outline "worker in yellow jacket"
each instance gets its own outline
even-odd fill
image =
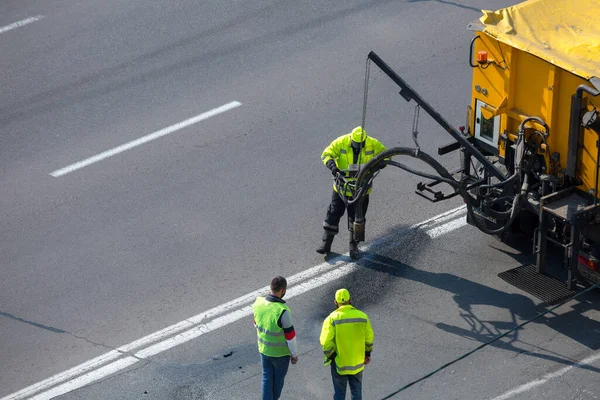
[[[335,294],[334,304],[338,307],[324,321],[321,332],[320,341],[325,357],[325,365],[331,365],[331,372],[334,389],[334,400],[345,400],[347,384],[350,386],[351,400],[362,400],[362,373],[365,365],[369,364],[373,347],[374,334],[368,315],[353,307],[351,303],[350,294],[347,289],[339,289]]]
[[[385,146],[377,139],[367,136],[366,131],[360,126],[354,129],[349,133],[339,137],[332,141],[330,145],[326,147],[321,156],[322,163],[330,170],[335,178],[338,174],[343,175],[348,182],[354,182],[360,171],[368,162],[380,153],[386,150]],[[315,250],[322,255],[330,252],[334,237],[339,231],[339,222],[346,209],[346,204],[340,196],[334,182],[332,197],[323,224],[324,232],[321,245]],[[350,234],[349,253],[352,258],[356,259],[360,257],[358,246]],[[348,211],[349,227],[354,221],[354,206],[349,204]],[[365,215],[369,202],[369,193],[373,189],[369,188],[363,199],[363,207]],[[352,200],[352,193],[348,191],[341,194]]]

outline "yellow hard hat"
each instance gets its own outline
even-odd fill
[[[354,128],[351,133],[351,137],[353,142],[361,143],[365,141],[367,136],[366,131],[360,126],[355,128]]]
[[[335,299],[338,304],[340,304],[347,303],[350,299],[350,294],[348,290],[344,288],[337,290],[335,294]]]

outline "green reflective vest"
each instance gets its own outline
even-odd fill
[[[340,375],[353,375],[358,373],[364,369],[364,362],[366,353],[370,353],[373,348],[374,333],[371,326],[368,316],[363,312],[350,305],[343,305],[329,315],[325,320],[323,324],[320,339],[325,358],[325,365],[331,364],[331,358],[335,352],[335,363],[337,371]]]
[[[364,167],[369,161],[380,153],[386,150],[385,146],[378,140],[369,136],[366,139],[356,164],[354,164],[354,150],[351,145],[351,134],[346,134],[335,139],[323,152],[321,156],[321,161],[325,164],[332,159],[336,162],[337,167],[344,173],[346,178],[349,182],[353,182],[356,178],[350,175],[351,169],[357,172]],[[351,192],[347,191],[346,196],[352,196]],[[371,192],[372,188],[368,188],[367,194]],[[332,187],[337,191],[335,184]],[[356,172],[355,176],[359,174]]]
[[[264,297],[258,297],[253,305],[254,319],[256,325],[258,341],[258,348],[260,353],[267,356],[276,357],[291,356],[284,333],[283,328],[279,327],[277,323],[283,312],[286,311],[290,312],[290,309],[284,303],[267,301]]]

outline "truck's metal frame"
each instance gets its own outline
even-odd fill
[[[373,51],[368,54],[368,59],[372,62],[393,81],[400,87],[400,95],[407,101],[413,100],[424,110],[445,130],[452,136],[455,141],[439,148],[438,154],[443,154],[460,149],[465,155],[461,168],[452,174],[461,172],[468,181],[462,181],[463,187],[469,190],[485,184],[489,178],[495,178],[501,183],[506,181],[509,177],[490,161],[485,153],[477,148],[473,136],[461,133],[453,127],[426,101]],[[585,85],[581,85],[573,96],[571,103],[571,119],[569,137],[569,147],[566,174],[569,179],[561,190],[541,197],[538,207],[539,226],[534,237],[537,273],[544,274],[546,270],[547,243],[550,240],[547,235],[548,218],[562,218],[553,214],[549,204],[560,199],[564,199],[578,192],[577,187],[576,168],[578,144],[580,129],[581,98],[583,92],[593,95],[598,95],[598,91]],[[580,236],[589,220],[600,213],[600,207],[595,200],[592,205],[586,206],[582,209],[565,216],[561,219],[570,226],[570,243],[562,244],[565,252],[565,261],[568,267],[568,278],[566,283],[569,290],[574,289],[574,284],[580,276],[578,269],[578,253],[582,245]],[[456,190],[448,196],[431,189],[442,181],[435,181],[419,184],[416,193],[433,202],[444,200],[455,196],[460,193]],[[485,172],[485,179],[473,179],[470,172],[471,156],[478,161]],[[428,197],[424,192],[430,193],[433,197]]]

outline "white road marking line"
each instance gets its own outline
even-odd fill
[[[62,176],[100,161],[164,136],[217,115],[243,105],[236,100],[226,104],[188,119],[124,144],[91,157],[54,171],[49,174],[55,178]]]
[[[228,302],[163,329],[121,347],[116,350],[129,353],[135,349],[144,347],[158,341],[162,340],[179,332],[192,328],[196,325],[227,312],[236,309],[255,300],[256,297],[262,294],[268,293],[270,289],[268,285],[262,288],[254,291]],[[288,285],[291,286],[298,282],[320,275],[343,264],[342,260],[332,264],[326,262],[294,275],[287,279]]]
[[[434,239],[449,232],[464,226],[467,225],[466,218],[458,218],[439,226],[429,230],[425,233],[432,239]]]
[[[492,399],[493,400],[505,400],[510,398],[516,395],[527,391],[537,386],[544,384],[548,381],[555,378],[559,377],[565,374],[569,371],[574,368],[579,368],[586,365],[586,364],[590,364],[600,359],[600,353],[599,353],[592,356],[588,357],[581,361],[575,363],[569,366],[563,368],[553,373],[548,374],[544,376],[540,379],[529,382],[507,392],[499,396]]]
[[[217,316],[231,310],[234,310],[254,300],[258,295],[263,294],[269,291],[269,287],[267,286],[240,297],[163,329],[123,346],[119,347],[118,351],[129,353],[136,349],[141,348],[190,328],[204,321]],[[313,267],[287,278],[287,282],[290,287],[295,284],[326,272],[342,265],[345,262],[339,260],[334,263],[326,262]],[[440,222],[444,222],[450,218],[455,218],[465,212],[465,206],[460,206],[409,227],[407,231],[418,229],[425,229]],[[380,241],[375,241],[368,247],[377,246]]]
[[[205,324],[202,324],[182,333],[147,348],[135,354],[135,357],[143,359],[153,356],[205,334],[232,323],[242,318],[252,315],[252,307],[250,305],[215,319]],[[302,294],[316,288],[322,286],[348,274],[357,268],[356,263],[349,263],[339,268],[324,274],[305,282],[290,288],[286,295],[286,300]]]
[[[133,357],[126,357],[87,374],[78,377],[72,380],[43,393],[31,398],[30,400],[48,400],[67,393],[87,385],[109,375],[126,368],[138,362],[139,360]]]
[[[47,400],[80,388],[130,366],[138,362],[182,344],[223,327],[244,318],[252,315],[252,306],[250,305],[214,319],[147,348],[131,356],[118,360],[99,369],[88,373],[53,388],[30,399],[32,400]],[[351,263],[329,272],[289,289],[286,298],[291,298],[331,282],[357,269],[356,263]]]
[[[447,211],[436,216],[398,231],[395,235],[382,237],[372,242],[369,247],[384,246],[394,242],[398,237],[402,237],[416,231],[416,230],[425,231],[435,226],[445,222],[459,217],[467,211],[466,206],[463,205]],[[360,250],[367,250],[368,247],[361,246]]]
[[[126,353],[130,353],[135,349],[139,349],[181,332],[192,328],[203,321],[213,318],[229,311],[235,310],[254,300],[259,295],[269,292],[269,285],[262,288],[184,320],[141,338],[72,368],[19,391],[11,395],[0,400],[15,400],[22,399],[86,372],[110,361],[113,361]],[[289,286],[294,284],[321,274],[326,272],[344,263],[339,261],[333,264],[326,262],[294,275],[287,279]]]
[[[423,221],[419,223],[413,225],[408,228],[409,230],[413,230],[417,228],[422,229],[426,229],[427,227],[447,221],[451,219],[454,219],[466,212],[466,207],[467,206],[463,205],[447,211],[436,216]]]
[[[20,21],[4,26],[5,27],[0,27],[0,34],[23,26],[40,20],[45,17],[41,15],[38,16],[30,17]]]
[[[100,356],[44,380],[21,390],[1,399],[2,400],[12,400],[23,399],[34,394],[72,378],[83,373],[93,370],[101,365],[114,360],[124,355],[118,351],[114,350]]]
[[[438,219],[420,225],[420,230],[425,230],[426,232],[430,232],[437,228],[441,228],[441,226],[447,225],[448,221],[453,222],[461,219],[461,218],[466,212],[466,206],[462,206],[455,209]],[[434,228],[432,227],[437,226]]]
[[[114,361],[125,353],[131,354],[135,349],[143,349],[136,352],[135,357],[146,358],[243,318],[252,307],[246,305],[253,301],[257,296],[268,292],[270,287],[266,286],[252,292],[160,330],[72,368],[5,397],[0,400],[19,400],[51,388],[49,392],[43,392],[40,396],[63,387],[70,387],[69,391],[76,390],[71,382],[86,382],[81,385],[86,385],[118,371],[113,368],[113,364],[129,366],[130,364],[120,362],[133,357],[129,356],[120,360]],[[356,264],[345,262],[343,256],[329,262],[325,262],[287,278],[289,289],[287,298],[294,297],[347,274],[356,268]],[[465,206],[461,206],[408,227],[402,234],[407,234],[417,229],[422,230],[428,229],[451,218],[460,217],[465,211]],[[377,246],[385,240],[379,239],[363,249]],[[92,370],[109,362],[112,362],[96,370]],[[104,370],[104,375],[97,373]],[[222,317],[217,316],[230,312]],[[46,397],[35,397],[43,400]]]

